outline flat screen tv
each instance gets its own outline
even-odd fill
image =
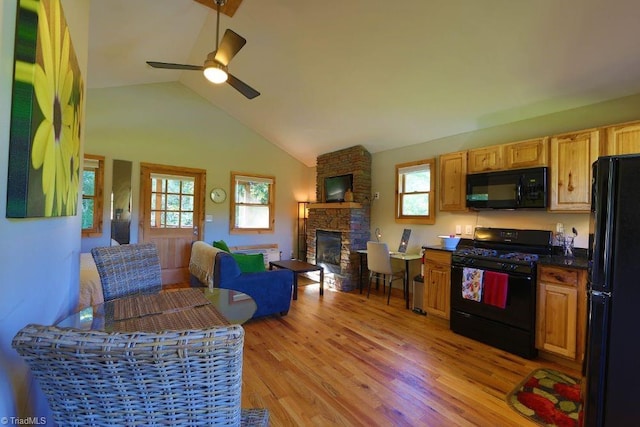
[[[353,175],[351,174],[344,175],[325,178],[324,183],[324,188],[325,202],[329,203],[332,202],[343,202],[345,199],[345,193],[348,189],[352,189],[353,183]]]

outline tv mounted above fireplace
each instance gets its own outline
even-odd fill
[[[339,176],[326,177],[324,181],[324,198],[326,203],[337,202],[341,202],[345,201],[345,192],[348,190],[352,190],[353,184],[353,173]]]

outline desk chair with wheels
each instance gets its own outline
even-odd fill
[[[371,286],[371,282],[373,278],[382,279],[383,283],[383,293],[387,284],[389,288],[389,292],[387,304],[389,304],[390,300],[392,285],[393,281],[398,280],[403,280],[403,293],[404,291],[404,269],[394,269],[392,264],[389,250],[387,244],[369,241],[367,244],[367,264],[369,272],[369,281],[368,285],[367,298],[369,297]]]

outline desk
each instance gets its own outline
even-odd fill
[[[293,283],[294,287],[293,292],[293,300],[297,300],[298,286],[298,274],[315,271],[320,271],[320,296],[322,296],[324,292],[324,267],[297,260],[283,260],[281,261],[273,261],[269,262],[269,269],[271,270],[275,267],[289,270],[294,273],[294,279]]]
[[[403,283],[403,288],[405,299],[406,308],[408,309],[410,305],[409,302],[409,266],[411,261],[419,260],[423,259],[422,258],[421,254],[417,253],[413,254],[409,254],[396,252],[391,252],[389,256],[393,259],[405,260],[405,271]],[[359,268],[359,277],[360,281],[359,285],[360,293],[362,293],[363,289],[363,270],[364,272],[363,263],[366,260],[367,250],[356,250],[360,257]]]
[[[56,326],[86,330],[131,332],[140,331],[157,332],[161,330],[202,329],[216,325],[241,324],[250,319],[257,309],[256,303],[250,296],[240,292],[227,289],[190,288],[153,293],[142,293],[112,300],[86,308],[58,322]]]

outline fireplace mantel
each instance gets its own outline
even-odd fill
[[[363,203],[349,202],[334,202],[330,203],[313,203],[309,204],[309,209],[359,209],[363,207]]]

